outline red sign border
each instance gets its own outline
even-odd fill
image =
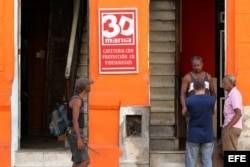
[[[99,23],[98,30],[99,48],[99,55],[98,53],[99,59],[99,74],[129,74],[138,73],[139,69],[138,54],[138,9],[136,8],[99,8],[98,13],[98,25]],[[136,61],[135,70],[133,71],[125,71],[127,70],[119,71],[102,71],[101,56],[101,37],[102,39],[101,32],[101,12],[104,11],[112,11],[112,10],[116,12],[119,11],[123,11],[134,10],[135,14],[135,25],[134,23],[135,29],[135,39],[136,45],[135,43],[136,53]]]

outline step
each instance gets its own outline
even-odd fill
[[[175,150],[179,150],[179,142],[178,138],[174,137],[154,137],[150,138],[150,150],[153,151],[164,151]]]
[[[150,64],[150,69],[151,75],[172,75],[172,77],[175,73],[175,71],[174,64],[166,64],[168,65],[164,64],[160,64],[154,65],[156,64]]]
[[[150,117],[150,124],[175,124],[175,114],[174,112],[170,113],[172,112],[151,112]]]
[[[175,10],[164,11],[160,11],[160,10],[158,11],[150,11],[150,20],[174,20],[176,19],[175,14]]]
[[[150,91],[150,100],[174,100],[175,98],[175,89],[174,87],[172,88],[151,88]]]
[[[150,34],[150,41],[153,42],[153,41],[158,42],[171,42],[175,41],[175,32],[173,31],[151,31]]]
[[[161,111],[168,112],[175,112],[175,103],[174,99],[172,100],[152,100],[150,101],[151,107],[151,113],[156,112],[163,112]]]
[[[151,75],[150,78],[150,87],[174,87],[175,85],[175,76],[173,75]]]
[[[168,53],[164,52],[151,52],[149,58],[150,65],[151,64],[174,64],[175,62],[175,54],[174,52],[170,53],[172,52]]]
[[[160,0],[151,0],[150,3],[150,11],[157,10],[155,11],[170,10],[175,10],[176,6],[175,8],[175,0],[162,1]]]
[[[151,40],[150,45],[150,55],[153,52],[159,53],[160,52],[171,53],[175,52],[175,46],[176,48],[175,42],[152,42]]]
[[[46,150],[22,149],[24,150],[17,151],[16,154],[16,158],[14,167],[67,167],[72,166],[71,158],[71,154],[69,150],[64,149],[50,150]]]
[[[176,133],[175,132],[175,126],[174,124],[170,125],[172,124],[151,124],[150,127],[150,138],[157,137],[174,137]]]
[[[184,167],[185,165],[185,151],[151,151],[150,154],[150,167]],[[201,160],[201,156],[200,153],[197,160],[197,164],[196,167],[202,167]]]

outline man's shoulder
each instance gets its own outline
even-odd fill
[[[191,79],[191,72],[186,73],[183,77],[183,79],[187,80],[188,81],[192,80]]]
[[[72,96],[70,99],[70,103],[74,104],[78,103],[82,103],[82,98],[80,96],[76,95]]]
[[[72,100],[82,100],[82,97],[78,95],[74,95],[69,99]]]

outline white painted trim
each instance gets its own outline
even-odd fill
[[[14,49],[14,79],[12,85],[11,105],[11,121],[12,126],[11,131],[11,166],[13,167],[15,163],[15,154],[19,147],[20,121],[20,113],[19,115],[20,107],[20,94],[19,90],[20,84],[20,77],[19,79],[20,73],[20,69],[19,71],[20,63],[20,58],[19,60],[20,54],[19,56],[18,50],[20,47],[20,20],[21,16],[20,14],[21,10],[20,9],[21,5],[21,0],[14,0]]]
[[[78,19],[80,7],[80,0],[75,0],[74,3],[74,7],[73,20],[71,30],[70,40],[68,52],[67,58],[67,62],[65,72],[65,78],[68,79],[69,79],[70,75],[71,67],[72,63],[73,53],[74,49],[75,41],[77,26]]]

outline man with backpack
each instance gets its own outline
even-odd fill
[[[87,143],[84,138],[84,134],[83,130],[84,126],[84,108],[83,97],[89,93],[90,91],[90,85],[94,83],[94,81],[86,78],[78,78],[75,83],[75,87],[74,94],[70,99],[68,105],[68,109],[67,114],[69,121],[69,129],[67,133],[67,137],[72,155],[72,159],[73,163],[72,167],[86,167],[89,165],[90,161],[88,153],[87,144]]]

